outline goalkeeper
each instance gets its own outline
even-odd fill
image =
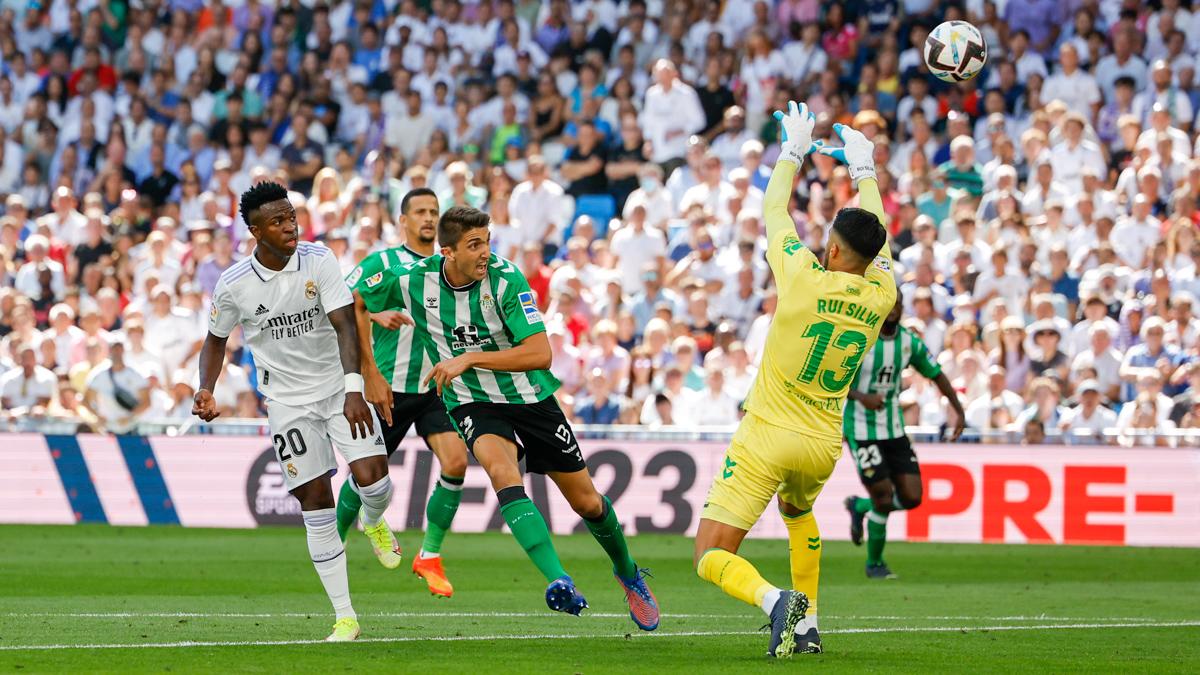
[[[874,164],[872,143],[860,132],[838,123],[833,126],[845,147],[833,149],[811,139],[815,119],[804,104],[789,103],[789,113],[775,113],[783,128],[782,152],[769,181],[763,204],[769,242],[767,257],[778,287],[778,308],[767,338],[762,365],[745,405],[746,414],[730,444],[720,471],[713,480],[695,539],[696,573],[733,597],[762,609],[772,623],[768,655],[779,657],[822,651],[817,625],[817,595],[821,540],[811,508],[842,452],[842,409],[861,360],[872,348],[897,295]],[[843,208],[834,219],[821,262],[800,240],[787,210],[795,176],[805,157],[815,150],[847,164],[863,208]],[[744,537],[776,496],[789,535],[792,591],[779,588],[766,581],[750,562],[736,554]]]

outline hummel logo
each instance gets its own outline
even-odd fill
[[[260,316],[271,313],[263,304],[259,304],[255,312],[255,316]]]

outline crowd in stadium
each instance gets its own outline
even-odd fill
[[[5,0],[0,5],[0,379],[4,424],[63,418],[120,434],[144,420],[189,417],[210,296],[220,274],[255,246],[238,211],[239,194],[257,181],[275,180],[289,187],[304,237],[335,250],[345,271],[371,252],[401,243],[400,202],[407,189],[429,186],[444,209],[463,203],[491,213],[493,250],[520,264],[546,317],[563,406],[579,424],[731,425],[754,377],[775,301],[764,251],[761,199],[779,144],[771,111],[799,99],[818,115],[817,137],[829,138],[832,122],[850,124],[873,139],[908,327],[921,335],[963,399],[969,430],[1007,431],[1033,444],[1062,430],[1200,428],[1199,279],[1200,153],[1192,118],[1200,108],[1194,52],[1200,44],[1200,16],[1178,0],[1019,0],[997,1],[861,0],[839,4],[804,0],[362,0],[351,2],[244,0]],[[921,55],[927,31],[943,19],[970,20],[988,41],[988,68],[971,82],[950,86],[929,76]],[[817,252],[834,213],[855,200],[847,172],[815,155],[797,184],[792,207],[800,237]],[[226,417],[262,417],[251,355],[234,338],[215,395]],[[934,386],[914,375],[904,394],[909,423],[942,427],[949,410]],[[1128,443],[1172,443],[1137,436]]]

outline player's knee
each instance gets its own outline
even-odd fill
[[[377,483],[384,478],[388,476],[388,466],[385,459],[381,456],[377,461],[373,461],[377,458],[372,458],[368,460],[360,460],[355,462],[352,471],[356,482],[360,487]]]
[[[600,518],[604,515],[604,501],[601,495],[597,491],[593,490],[587,494],[573,496],[570,500],[571,505],[573,509],[580,517],[590,520],[596,520]]]
[[[922,502],[922,495],[919,490],[915,494],[902,491],[897,493],[897,497],[896,500],[904,510],[909,510],[917,508]]]
[[[890,490],[872,493],[871,498],[873,509],[878,513],[886,513],[897,509],[894,503],[894,492]]]
[[[466,456],[454,454],[446,457],[441,462],[441,471],[444,475],[457,478],[464,477],[467,469],[468,463]]]

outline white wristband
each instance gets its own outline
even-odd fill
[[[852,180],[853,185],[857,187],[858,183],[868,178],[877,179],[876,168],[873,163],[868,164],[858,165],[847,165],[848,172]]]
[[[364,390],[364,380],[361,374],[357,373],[346,373],[344,376],[344,387],[346,393],[362,393]]]

